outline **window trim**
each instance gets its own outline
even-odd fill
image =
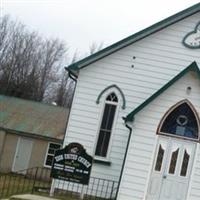
[[[53,144],[60,145],[60,149],[62,146],[62,144],[61,143],[51,142],[52,141],[48,142],[48,146],[46,150],[46,153],[44,161],[44,167],[48,168],[52,168],[50,167],[52,166],[46,165],[47,156],[49,155],[48,151],[49,151],[50,144]],[[51,153],[50,155],[52,155]]]
[[[117,90],[120,95],[117,95],[117,97],[121,96],[122,100],[122,108],[123,110],[126,109],[126,101],[125,96],[123,92],[116,84],[113,84],[107,87],[103,90],[101,91],[96,100],[96,104],[99,104],[100,102],[101,97],[108,91],[111,91],[111,94],[113,91],[116,95],[116,91],[115,93],[114,89]],[[119,102],[119,97],[118,100]],[[111,90],[112,88],[112,92]],[[109,92],[108,94],[110,94]]]
[[[196,110],[190,101],[186,99],[182,100],[177,103],[169,108],[167,112],[165,113],[160,121],[157,131],[156,135],[163,135],[176,138],[181,139],[192,141],[194,141],[199,142],[200,140],[200,132],[199,134],[200,129],[200,125],[199,116]],[[186,103],[190,108],[193,112],[197,122],[198,130],[198,138],[196,139],[183,136],[175,135],[168,133],[163,132],[161,131],[161,127],[162,127],[164,122],[171,112],[172,112],[178,107],[182,104],[183,104]]]
[[[111,149],[113,141],[113,137],[115,130],[118,113],[120,105],[120,100],[119,95],[117,95],[117,91],[113,90],[109,91],[108,90],[104,97],[104,102],[103,100],[100,106],[100,112],[101,114],[99,116],[98,129],[97,128],[96,140],[94,148],[94,159],[97,161],[103,162],[110,163],[110,157]],[[102,156],[95,155],[97,145],[100,132],[102,120],[103,119],[104,111],[106,104],[115,105],[116,105],[115,115],[113,121],[113,122],[111,130],[111,134],[108,146],[107,153],[106,157],[102,157]],[[114,102],[106,100],[107,98],[111,93],[114,93],[117,97],[118,98],[118,102]]]

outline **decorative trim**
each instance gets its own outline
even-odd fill
[[[111,164],[111,162],[110,161],[106,161],[97,159],[92,160],[94,161],[94,163],[105,165],[110,166]]]
[[[161,120],[160,121],[157,131],[157,135],[162,135],[166,136],[171,137],[179,138],[192,141],[197,141],[195,142],[199,141],[200,137],[199,136],[200,125],[199,122],[200,122],[198,114],[196,110],[190,101],[186,99],[185,99],[183,100],[182,100],[177,103],[170,108],[168,110],[163,116]],[[169,133],[161,132],[161,127],[162,127],[164,122],[171,112],[172,112],[183,103],[185,103],[190,107],[193,112],[197,122],[198,128],[198,138],[196,139],[191,138],[182,136],[174,135]]]
[[[189,32],[183,39],[182,44],[183,42],[183,45],[191,49],[200,49],[200,20],[195,27],[194,31]],[[192,42],[190,41],[193,40]]]
[[[157,23],[132,35],[109,46],[83,59],[68,66],[69,69],[73,71],[77,71],[82,68],[87,66],[92,63],[121,49],[142,39],[165,28],[179,21],[200,11],[200,3],[198,3],[188,8]]]
[[[96,104],[99,104],[100,103],[100,99],[101,97],[105,92],[106,91],[112,88],[116,88],[120,93],[122,97],[123,102],[122,109],[125,109],[126,107],[126,102],[125,97],[122,91],[117,85],[113,84],[114,85],[111,85],[107,87],[102,91],[101,92],[98,96],[96,102]]]
[[[183,70],[177,75],[161,88],[155,93],[146,100],[141,104],[137,107],[130,113],[124,118],[123,118],[126,122],[130,121],[131,123],[134,119],[134,116],[147,105],[151,102],[161,94],[183,76],[190,71],[193,71],[197,73],[199,80],[200,78],[200,71],[196,62],[192,62],[188,67]]]

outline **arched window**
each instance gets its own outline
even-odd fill
[[[114,85],[111,85],[102,90],[98,96],[96,102],[98,105],[100,102],[100,100],[103,94],[109,90],[111,89],[115,89],[119,94],[121,96],[122,102],[122,109],[125,109],[126,107],[126,100],[123,92],[117,85],[113,84]]]
[[[161,122],[159,127],[158,134],[165,134],[178,137],[188,138],[194,140],[198,140],[199,138],[199,120],[196,112],[192,105],[186,100],[180,102],[171,108],[164,117]]]
[[[118,103],[118,99],[115,93],[113,92],[109,94],[106,99],[103,113],[100,127],[99,132],[96,148],[95,153],[96,156],[105,157],[103,158],[107,157],[108,150],[109,146],[113,124],[116,112],[117,105]]]

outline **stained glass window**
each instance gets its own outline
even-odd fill
[[[161,128],[160,127],[160,132],[162,133],[173,134],[171,135],[181,136],[194,139],[198,139],[198,125],[196,117],[193,111],[186,101],[184,102],[171,111],[165,118]]]
[[[189,162],[190,155],[188,154],[186,150],[184,152],[183,162],[182,163],[181,171],[180,175],[182,176],[186,176],[187,172],[187,170]]]
[[[175,172],[177,160],[179,151],[179,149],[178,149],[172,153],[170,164],[169,168],[169,172],[170,174],[174,174]]]
[[[118,99],[114,92],[110,94],[109,94],[106,99],[108,101],[114,102],[118,102]]]
[[[161,171],[162,164],[164,155],[164,148],[163,150],[162,145],[160,145],[159,148],[156,161],[155,170],[156,171]]]

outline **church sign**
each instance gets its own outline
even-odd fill
[[[78,143],[72,143],[68,145],[63,149],[60,149],[55,152],[54,159],[51,172],[51,177],[58,179],[87,185],[89,182],[90,175],[91,171],[93,158],[89,155],[86,152],[82,145]]]
[[[200,47],[200,22],[198,22],[195,28],[192,32],[190,32],[183,38],[183,42],[184,46],[185,46],[192,49],[199,49]]]

